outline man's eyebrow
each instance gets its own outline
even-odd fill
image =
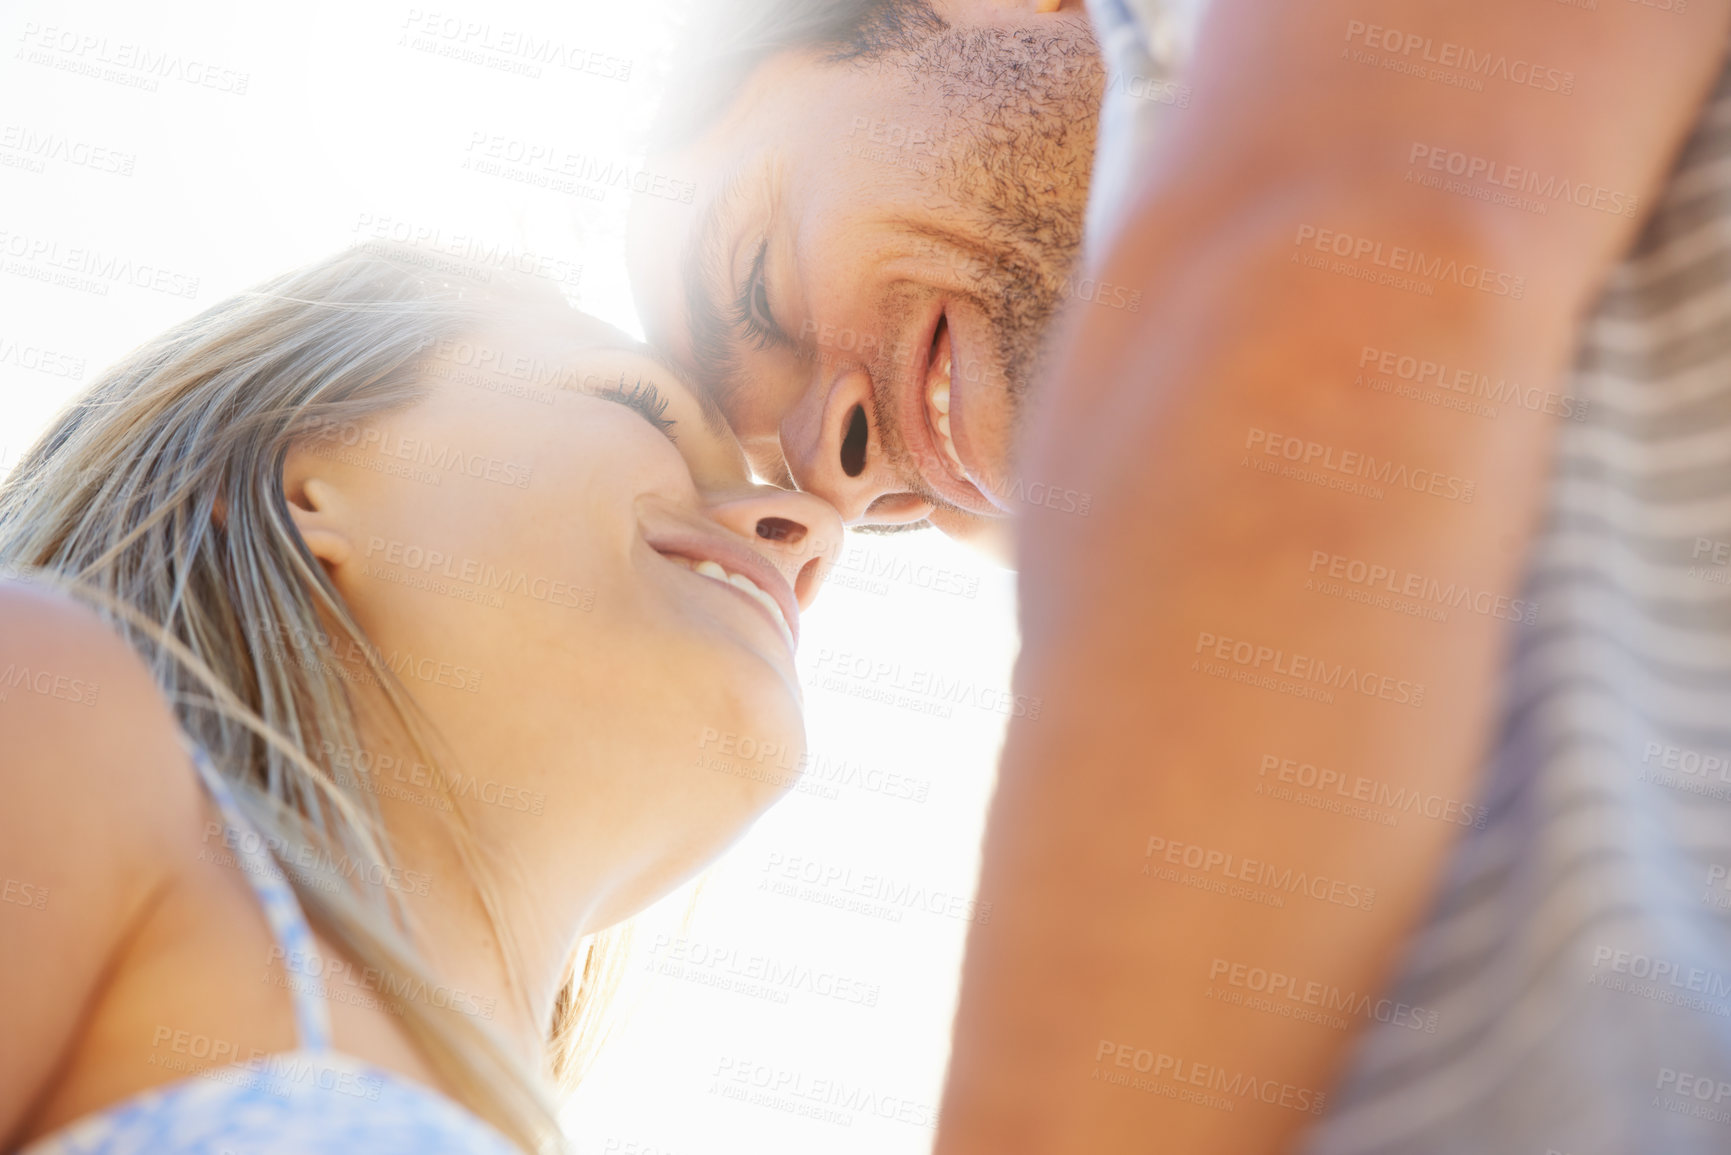
[[[683,256],[682,269],[690,341],[691,371],[698,393],[723,410],[745,383],[735,340],[735,325],[729,307],[716,298],[715,286],[729,286],[730,271],[726,228],[744,195],[750,170],[743,162],[732,169],[709,202]]]

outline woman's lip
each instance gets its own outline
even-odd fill
[[[684,557],[694,562],[711,561],[728,571],[748,578],[777,603],[796,647],[800,629],[799,606],[791,586],[776,567],[743,542],[688,528],[675,528],[646,535],[645,541],[656,553]],[[762,614],[773,621],[769,611],[742,591],[735,590]]]
[[[954,308],[941,302],[933,311],[923,330],[924,341],[916,345],[908,373],[908,385],[899,401],[900,426],[906,446],[917,462],[922,480],[941,497],[967,512],[999,517],[1002,513],[970,480],[957,477],[937,441],[937,433],[931,428],[928,399],[931,367],[931,352],[940,320],[947,324],[952,360],[951,385],[951,418],[952,440],[966,467],[968,460],[957,422],[961,401],[956,371],[960,364],[957,319]]]

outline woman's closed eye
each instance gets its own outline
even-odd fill
[[[635,411],[671,441],[677,443],[677,437],[670,431],[677,423],[676,419],[663,417],[671,399],[662,395],[656,385],[639,379],[628,386],[622,378],[617,384],[613,384],[596,391],[595,396],[621,404]]]

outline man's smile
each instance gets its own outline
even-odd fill
[[[888,385],[896,394],[894,400],[905,449],[926,487],[943,500],[966,512],[989,516],[1000,513],[974,480],[979,474],[973,462],[973,447],[968,440],[965,413],[968,402],[980,400],[969,397],[959,302],[936,301],[921,330],[924,338],[913,342],[906,371]]]

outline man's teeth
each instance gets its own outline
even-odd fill
[[[932,426],[936,433],[936,441],[959,474],[966,475],[966,470],[951,439],[949,415],[950,407],[951,357],[946,354],[933,372],[928,394],[928,408]]]
[[[792,631],[779,602],[764,591],[747,577],[726,571],[722,566],[711,560],[704,560],[696,563],[691,567],[696,573],[734,587],[750,596],[770,610],[790,647],[794,645]]]

